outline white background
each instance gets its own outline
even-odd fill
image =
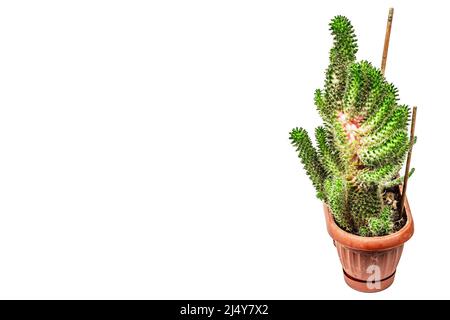
[[[253,299],[350,298],[449,298],[449,210],[445,203],[448,198],[449,59],[449,10],[444,1],[202,1],[3,1],[0,5],[0,298]],[[417,231],[406,245],[394,285],[385,292],[369,295],[356,292],[345,286],[336,252],[326,231],[322,208],[288,138],[288,132],[297,125],[312,130],[321,123],[313,104],[313,91],[322,86],[331,40],[327,26],[333,15],[342,14],[351,18],[359,39],[359,57],[380,65],[388,7],[395,6],[395,12],[386,75],[399,88],[401,102],[419,106],[416,133],[419,138],[414,150],[412,165],[417,169],[409,185],[408,193]]]

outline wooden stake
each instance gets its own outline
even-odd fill
[[[385,71],[387,58],[389,45],[390,37],[391,30],[393,17],[394,10],[395,9],[391,8],[389,10],[385,37],[384,46],[381,64],[381,71],[384,76]]]
[[[404,204],[406,196],[407,185],[409,176],[411,157],[412,149],[414,142],[414,135],[415,129],[416,115],[417,107],[415,106],[414,105],[413,110],[412,119],[410,133],[410,146],[407,158],[406,166],[405,170],[404,179],[400,204],[400,215],[404,214],[403,213],[404,208]]]

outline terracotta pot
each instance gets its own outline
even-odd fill
[[[376,237],[362,237],[347,232],[343,230],[336,224],[328,206],[324,203],[324,209],[328,233],[333,238],[343,269],[345,282],[353,289],[364,292],[376,292],[381,291],[387,288],[393,283],[397,266],[399,262],[402,252],[404,243],[412,237],[414,230],[414,226],[408,202],[406,198],[405,205],[405,209],[407,217],[407,221],[401,230],[391,235]]]

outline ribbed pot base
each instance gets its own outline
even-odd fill
[[[345,282],[353,289],[363,292],[376,292],[381,291],[387,288],[393,283],[397,266],[403,251],[404,243],[410,239],[414,231],[414,225],[407,198],[405,202],[406,224],[398,231],[389,235],[374,237],[364,237],[349,233],[340,228],[336,223],[327,205],[324,203],[324,210],[327,227],[328,232],[332,238],[338,254],[344,273]]]
[[[344,279],[348,286],[355,290],[362,292],[369,293],[373,293],[382,291],[386,289],[391,286],[394,281],[395,277],[395,272],[390,276],[388,278],[382,279],[379,281],[368,282],[368,281],[356,279],[350,276],[343,270]]]

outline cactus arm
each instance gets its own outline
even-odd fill
[[[409,146],[409,142],[408,135],[405,130],[397,132],[390,138],[386,142],[373,146],[366,148],[362,148],[358,151],[359,153],[359,157],[364,165],[369,166],[377,166],[385,164],[390,162],[393,163],[398,163],[402,161],[408,150]]]
[[[346,185],[343,180],[338,178],[332,179],[326,179],[324,185],[325,192],[327,196],[327,203],[329,206],[335,220],[340,227],[347,231],[352,231],[352,223],[346,206],[347,202]]]
[[[317,143],[321,162],[328,176],[339,176],[342,170],[336,153],[332,150],[330,145],[327,139],[327,134],[325,128],[321,127],[317,127],[315,131],[315,135]]]
[[[369,218],[367,225],[369,231],[369,235],[374,236],[379,236],[386,235],[392,232],[394,227],[394,223],[392,220],[392,213],[390,208],[386,206],[382,210],[379,216]]]
[[[358,233],[361,228],[367,224],[367,219],[374,216],[378,215],[382,208],[382,198],[381,191],[376,184],[369,184],[362,187],[354,187],[349,188],[348,199],[349,212],[353,220],[354,226]]]
[[[362,140],[362,144],[367,145],[373,145],[383,143],[389,139],[389,138],[397,133],[397,131],[402,131],[408,125],[409,110],[408,106],[400,106],[395,108],[395,109],[381,128],[372,134],[365,136]]]
[[[401,166],[388,163],[386,165],[372,169],[364,169],[359,172],[356,177],[356,181],[359,183],[367,183],[365,184],[374,183],[385,183],[389,181],[398,174],[399,170],[400,170]]]
[[[384,183],[384,188],[388,188],[396,186],[402,184],[404,180],[404,176],[400,176],[402,177],[398,177],[390,181]],[[412,168],[409,173],[408,176],[409,177],[411,177],[415,171],[415,168]]]
[[[356,111],[356,106],[358,102],[360,90],[362,83],[360,64],[354,64],[350,66],[348,73],[349,73],[345,93],[343,100],[343,110],[352,117],[353,117]]]
[[[317,192],[317,196],[320,200],[324,198],[323,191],[323,183],[326,176],[326,173],[322,165],[319,160],[317,152],[312,143],[307,132],[302,128],[294,128],[290,133],[290,138],[291,142],[296,148],[299,157],[305,169],[307,174],[310,178]]]
[[[335,16],[330,23],[330,30],[332,34],[334,42],[330,52],[330,63],[326,72],[325,89],[325,98],[330,110],[335,110],[340,106],[342,97],[345,89],[347,67],[356,60],[356,54],[358,49],[356,37],[352,26],[348,18],[341,16]]]
[[[383,89],[384,93],[381,105],[378,109],[374,110],[372,114],[370,114],[367,120],[361,127],[361,131],[365,133],[375,131],[378,127],[382,125],[389,116],[394,109],[397,101],[397,89],[391,84],[385,83],[381,86],[385,87]]]

